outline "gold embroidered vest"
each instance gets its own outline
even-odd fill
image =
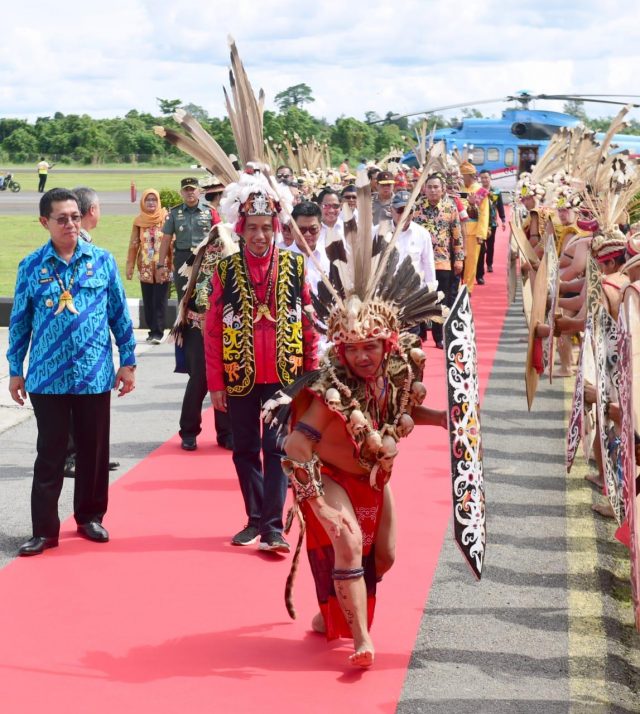
[[[232,396],[245,396],[251,391],[255,383],[254,304],[253,294],[240,252],[222,259],[216,268],[222,286],[223,316],[222,336],[224,376],[227,393]],[[275,348],[277,373],[282,385],[291,385],[303,372],[302,290],[304,277],[304,256],[282,249],[278,254],[274,287],[276,330],[276,343]]]

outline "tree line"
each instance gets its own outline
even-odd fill
[[[185,155],[152,132],[155,125],[176,126],[171,116],[177,107],[182,107],[194,115],[227,153],[237,153],[229,120],[209,116],[205,109],[195,104],[183,104],[181,100],[158,98],[159,111],[157,115],[132,109],[122,117],[95,119],[87,115],[56,113],[52,116],[40,117],[33,123],[20,119],[0,118],[0,163],[25,163],[37,161],[40,155],[57,162],[90,164],[147,162],[165,165],[184,163]],[[409,148],[414,142],[414,127],[422,122],[420,118],[411,122],[405,117],[397,117],[391,110],[383,117],[372,111],[365,112],[365,122],[353,117],[340,116],[334,123],[314,117],[303,105],[315,101],[307,84],[298,84],[288,88],[274,97],[279,111],[264,111],[264,137],[277,144],[295,133],[304,140],[314,138],[329,145],[333,164],[337,165],[347,157],[354,166],[361,158],[372,159],[383,157],[391,148]],[[588,119],[579,101],[565,105],[564,110],[580,117],[588,126],[598,131],[606,130],[609,119]],[[448,120],[434,114],[428,118],[429,127],[455,126],[460,120],[457,116]],[[477,109],[469,108],[462,111],[462,118],[483,116]],[[626,133],[640,134],[640,123],[632,119]]]

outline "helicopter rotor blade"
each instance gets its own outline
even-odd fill
[[[389,121],[396,121],[403,118],[422,115],[429,115],[443,111],[460,108],[471,107],[480,104],[484,104],[495,103],[505,101],[505,97],[499,97],[501,98],[493,99],[481,100],[474,102],[468,102],[443,106],[421,111],[405,114],[403,115],[395,114],[388,118],[381,119],[369,123],[374,124],[383,123]]]
[[[582,101],[590,103],[598,103],[618,105],[624,106],[629,105],[635,108],[639,107],[640,104],[636,104],[625,101],[619,101],[591,98],[593,99],[586,98],[590,95],[538,95],[538,98],[548,100],[565,100]],[[639,95],[623,95],[630,97]],[[613,96],[624,96],[622,95],[610,95]]]
[[[444,111],[461,108],[472,107],[482,104],[489,104],[508,101],[516,101],[526,103],[537,100],[569,100],[618,105],[624,106],[628,104],[634,108],[639,108],[640,104],[631,103],[627,101],[615,101],[611,99],[600,99],[600,97],[617,97],[640,98],[640,95],[608,94],[530,94],[524,92],[504,97],[468,102],[448,105],[402,115],[398,114],[369,123],[378,124],[410,117],[424,115],[426,116]]]

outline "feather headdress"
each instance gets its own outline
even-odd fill
[[[264,93],[260,90],[258,101],[255,97],[233,39],[229,38],[231,68],[229,72],[231,91],[231,100],[225,88],[224,94],[233,133],[241,164],[246,167],[251,162],[256,163],[263,167],[265,160],[265,150],[263,138],[263,115]],[[226,186],[239,180],[239,173],[230,158],[218,143],[191,114],[179,108],[172,117],[188,133],[184,134],[161,126],[154,127],[154,132],[197,160],[200,165],[219,178],[222,184]]]
[[[606,238],[619,238],[620,232],[618,225],[627,222],[627,211],[635,196],[640,190],[640,161],[628,155],[628,152],[612,153],[612,138],[624,125],[624,118],[631,107],[624,107],[612,123],[600,144],[596,160],[582,173],[585,183],[584,204],[599,224],[599,233]]]

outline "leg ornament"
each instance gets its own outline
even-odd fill
[[[332,578],[335,580],[347,580],[356,579],[364,576],[364,570],[363,566],[358,568],[348,569],[333,569],[332,574]]]
[[[284,532],[288,535],[296,515],[300,524],[300,531],[289,574],[287,578],[285,589],[285,604],[289,615],[292,619],[296,619],[296,613],[292,595],[293,587],[299,564],[299,558],[306,529],[306,525],[303,514],[300,508],[300,503],[308,499],[324,495],[324,490],[320,471],[322,464],[315,453],[309,461],[301,462],[286,457],[282,459],[283,470],[290,480],[295,496],[295,503],[290,509],[287,515]],[[307,481],[301,481],[298,477],[298,472],[305,472]]]

